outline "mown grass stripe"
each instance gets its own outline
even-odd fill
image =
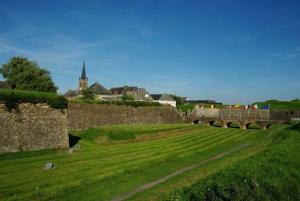
[[[210,134],[212,133],[208,133],[204,136],[207,137],[208,135],[210,139],[211,138],[215,136],[216,135]],[[89,161],[85,161],[81,159],[83,158],[79,158],[78,162],[80,163],[83,162],[87,162]],[[202,137],[200,138],[204,139],[203,136],[205,135],[201,136],[196,135],[193,137],[198,137],[196,138]],[[189,140],[195,142],[196,139],[192,138]],[[154,151],[160,150],[158,149],[152,149],[151,151],[153,152]],[[215,133],[213,134],[220,135],[223,133],[216,134],[218,133]],[[183,145],[185,143],[181,143],[179,146]],[[128,154],[128,152],[125,152],[124,155]],[[94,158],[96,157],[92,157],[92,160],[96,159]],[[226,130],[228,131],[226,132],[232,132],[230,131]],[[102,157],[101,160],[104,160]],[[136,152],[132,152],[133,154]],[[112,159],[111,157],[108,159]],[[70,160],[73,158],[69,158]],[[71,165],[75,165],[77,164],[73,164]],[[172,146],[176,147],[173,145],[172,145]],[[112,154],[114,153],[109,153]],[[118,154],[120,153],[115,153]],[[161,146],[160,144],[159,146]],[[103,158],[103,155],[102,156]]]
[[[161,155],[158,156],[153,159],[160,158],[161,158]],[[215,141],[219,141],[219,139],[214,139]],[[193,147],[191,148],[189,149],[192,150],[195,148]],[[138,163],[140,161],[135,161],[135,163]],[[92,166],[88,166],[89,170],[91,167]],[[186,145],[186,146],[191,147],[190,145]],[[184,149],[185,149],[185,147],[181,148]],[[236,132],[237,134],[240,132]],[[146,160],[150,160],[148,159],[150,158],[146,159]],[[197,146],[199,146],[198,144]],[[166,155],[168,155],[167,153]],[[209,143],[208,142],[208,144],[209,144]],[[200,145],[201,145],[201,144],[200,143]],[[177,153],[177,152],[176,151],[176,153]],[[152,158],[151,157],[151,159],[152,159]],[[143,161],[142,160],[142,162],[143,162]],[[130,164],[129,163],[129,165],[130,165]],[[77,172],[78,172],[78,171],[77,170]],[[79,172],[80,172],[80,171],[79,170]]]

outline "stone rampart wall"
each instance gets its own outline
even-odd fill
[[[129,124],[143,124],[176,123],[183,122],[183,121],[176,109],[170,106],[145,106],[141,107],[123,106],[112,105],[102,104],[69,104],[68,111],[68,118],[69,128],[72,130],[81,130],[93,127],[100,125],[106,125]]]
[[[297,110],[271,110],[270,113],[270,119],[273,120],[279,120],[288,121],[294,118],[300,118],[300,111],[299,109]]]
[[[10,112],[7,111],[5,105],[0,103],[0,153],[9,152],[25,151],[45,149],[56,148],[68,148],[69,145],[68,132],[67,112],[56,109],[51,108],[46,104],[37,104],[23,103],[19,105],[17,110],[14,109]]]

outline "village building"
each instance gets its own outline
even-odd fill
[[[88,79],[86,75],[85,66],[85,62],[83,62],[82,73],[80,77],[79,78],[79,89],[80,91],[85,90],[88,88]]]
[[[89,89],[92,93],[92,94],[99,95],[111,95],[111,92],[104,87],[100,84],[97,82],[96,82],[90,86]]]
[[[81,70],[81,75],[79,78],[79,86],[78,90],[69,90],[63,95],[68,99],[74,99],[82,97],[85,90],[88,90],[90,94],[94,96],[96,100],[110,101],[114,101],[121,100],[121,96],[119,95],[112,95],[111,91],[108,90],[103,86],[97,82],[89,86],[88,85],[88,78],[86,73],[86,69],[85,62],[83,62],[82,71]]]
[[[79,97],[81,94],[79,90],[73,90],[69,89],[64,95],[65,98],[69,99],[73,99]]]
[[[79,86],[78,90],[69,90],[63,95],[68,99],[74,99],[82,97],[86,89],[96,100],[109,101],[119,101],[124,100],[124,96],[129,96],[126,98],[131,98],[135,101],[158,102],[162,104],[168,104],[176,108],[176,102],[170,95],[166,94],[154,94],[150,95],[146,89],[135,86],[127,86],[112,88],[108,90],[103,86],[100,83],[96,82],[88,87],[88,78],[86,73],[86,69],[85,62],[83,62],[82,70],[79,79]]]
[[[94,95],[97,100],[110,101],[116,101],[122,98],[117,96],[112,95],[110,91],[108,90],[103,86],[97,82],[96,82],[89,87],[89,91]]]
[[[158,102],[162,104],[166,104],[170,105],[174,107],[176,107],[176,102],[170,95],[166,94],[151,94],[151,96],[154,102]]]
[[[123,95],[131,96],[134,100],[139,101],[153,101],[153,100],[149,93],[143,88],[139,88],[135,86],[122,86],[124,87],[119,87],[110,89],[112,95],[118,95],[125,96]]]
[[[94,96],[95,94],[95,98],[98,99],[102,100],[103,96],[109,96],[111,95],[110,91],[105,88],[100,84],[97,82],[96,82],[89,87],[88,86],[88,78],[86,74],[85,62],[83,62],[82,70],[81,75],[79,78],[79,89],[77,90],[68,90],[64,95],[66,98],[71,99],[81,97],[83,96],[83,91],[85,90],[89,90]]]

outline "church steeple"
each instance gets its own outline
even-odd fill
[[[85,62],[84,60],[82,70],[81,79],[87,79],[86,75],[85,66]]]
[[[80,77],[79,78],[79,90],[84,90],[88,88],[88,79],[86,75],[85,64],[85,62],[83,62],[82,72]]]

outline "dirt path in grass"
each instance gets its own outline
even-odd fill
[[[149,189],[154,186],[164,182],[174,177],[194,169],[200,166],[210,162],[221,158],[225,156],[245,148],[251,145],[251,143],[247,143],[249,144],[244,144],[236,147],[232,149],[228,150],[210,158],[199,162],[181,169],[177,170],[174,172],[166,176],[160,178],[156,180],[145,184],[140,186],[133,190],[122,194],[112,199],[112,201],[122,201],[136,194],[145,190]]]

